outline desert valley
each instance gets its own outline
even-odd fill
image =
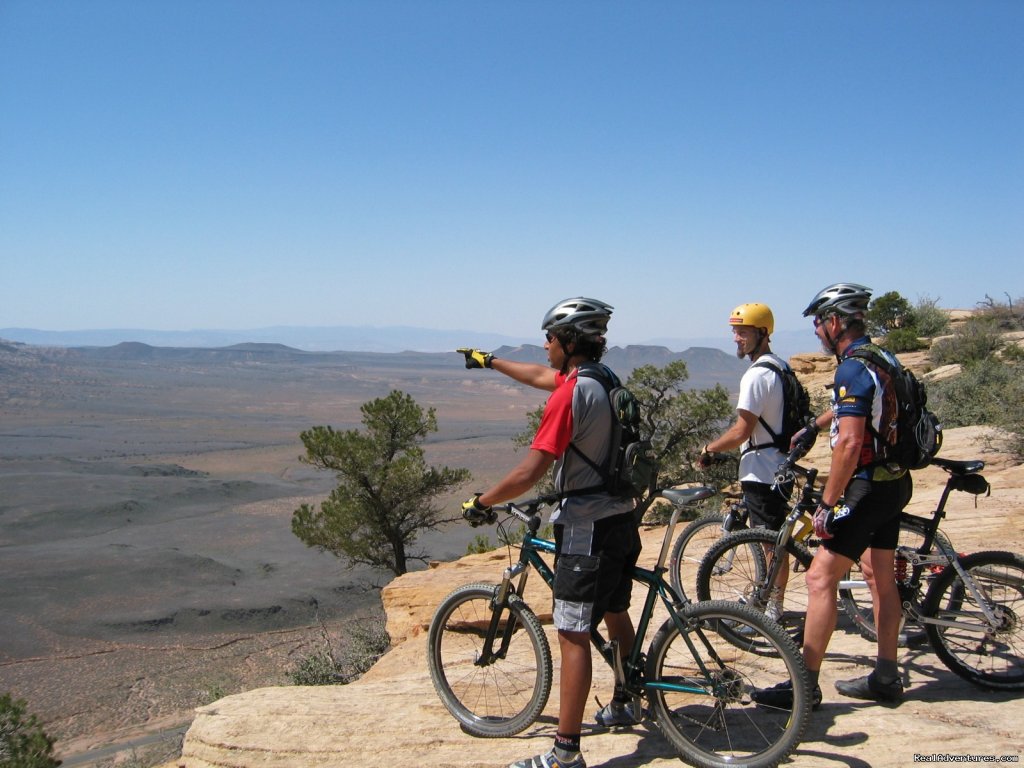
[[[324,423],[341,429],[358,426],[360,404],[398,388],[437,411],[439,429],[426,446],[430,463],[469,468],[477,485],[488,482],[515,460],[511,440],[544,397],[490,372],[466,371],[457,354],[309,353],[275,345],[241,345],[220,350],[160,348],[134,343],[79,349],[37,347],[0,341],[0,635],[0,689],[25,700],[56,742],[65,765],[92,765],[124,749],[162,739],[177,741],[196,707],[244,689],[288,683],[287,671],[321,639],[321,625],[335,629],[346,617],[380,611],[380,588],[390,576],[347,567],[335,556],[308,548],[290,532],[291,513],[303,502],[319,503],[334,485],[334,478],[299,462],[301,430]],[[676,355],[663,348],[631,348],[611,350],[607,361],[623,374],[640,364],[687,359],[693,386],[734,385],[746,364],[719,350],[696,349]],[[475,532],[454,524],[420,542],[432,560],[450,560],[463,555]],[[501,354],[543,360],[539,347],[502,350]]]

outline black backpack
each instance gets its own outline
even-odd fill
[[[651,441],[641,436],[641,407],[633,393],[623,385],[615,374],[603,364],[585,363],[577,368],[577,375],[598,380],[606,391],[612,411],[612,433],[609,440],[608,460],[602,467],[587,456],[572,443],[569,447],[605,479],[603,485],[571,491],[567,495],[581,495],[603,491],[620,498],[639,498],[656,487],[659,465]]]
[[[763,417],[759,416],[759,421],[772,439],[770,443],[751,444],[745,452],[773,446],[785,454],[789,452],[792,437],[807,425],[814,416],[811,411],[809,394],[792,369],[787,365],[780,367],[770,360],[762,360],[754,363],[754,367],[763,367],[773,371],[781,378],[783,389],[783,414],[781,430],[777,435],[771,428]]]
[[[875,371],[883,387],[882,410],[880,426],[877,432],[869,423],[869,428],[876,440],[877,449],[876,464],[896,464],[901,470],[915,470],[928,465],[942,446],[942,426],[937,417],[927,409],[927,391],[913,373],[897,362],[893,364],[877,346],[869,344],[857,348],[848,355],[861,360]]]

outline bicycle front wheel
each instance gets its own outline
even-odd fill
[[[523,731],[536,720],[547,703],[552,681],[551,653],[541,623],[527,605],[516,595],[510,595],[507,605],[501,606],[494,603],[497,585],[469,584],[455,589],[438,607],[430,625],[428,637],[428,665],[434,686],[443,704],[468,733],[482,737],[507,737]],[[492,626],[496,627],[489,654],[485,655],[485,643]]]
[[[689,523],[676,540],[671,551],[669,561],[669,577],[673,588],[681,598],[686,598],[685,584],[695,584],[696,574],[701,561],[710,547],[722,537],[725,516],[719,513],[709,513]]]
[[[801,544],[791,540],[786,545],[788,560],[788,576],[784,584],[777,584],[778,591],[772,594],[765,587],[768,559],[774,555],[777,533],[766,528],[755,528],[731,533],[711,547],[698,569],[697,592],[699,600],[723,600],[741,603],[761,612],[769,611],[769,598],[779,601],[771,610],[779,610],[774,618],[797,644],[801,644],[808,601],[806,573],[814,556]],[[738,637],[739,643],[746,643],[746,638]],[[729,637],[727,626],[723,631]]]
[[[951,671],[981,688],[997,690],[1024,690],[1024,557],[1010,552],[987,551],[968,555],[959,560],[973,584],[964,581],[951,565],[936,576],[927,593],[921,610],[929,641],[936,654]],[[994,613],[995,621],[990,623],[984,614],[983,607]],[[933,619],[942,622],[955,622],[954,626],[928,622]],[[970,589],[976,587],[980,601]]]
[[[722,768],[739,765],[755,768],[773,767],[788,756],[799,743],[810,716],[811,706],[809,676],[796,646],[786,634],[756,611],[732,603],[709,601],[687,605],[679,615],[684,632],[670,619],[660,628],[648,651],[645,688],[660,730],[688,763],[706,768]],[[752,698],[754,691],[789,681],[794,693],[792,710],[757,705]],[[734,638],[737,634],[748,638],[748,646],[739,646]],[[769,655],[762,651],[765,646],[773,649]]]

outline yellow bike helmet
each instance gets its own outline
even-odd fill
[[[769,336],[774,332],[774,320],[772,312],[768,306],[760,303],[746,303],[738,306],[732,311],[729,320],[730,326],[749,326],[757,328],[765,328]]]

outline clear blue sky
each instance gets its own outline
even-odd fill
[[[552,302],[572,294],[592,295],[616,306],[610,342],[726,335],[725,320],[734,304],[763,300],[775,309],[779,329],[803,329],[800,310],[820,287],[841,279],[968,308],[988,295],[1024,295],[1024,2],[603,2],[146,0],[0,0],[0,325],[57,330],[108,328],[236,329],[283,325],[408,325],[539,337],[539,319]]]

